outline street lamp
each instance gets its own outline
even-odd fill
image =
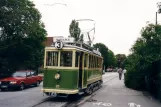
[[[158,24],[157,19],[158,12],[160,15],[161,11],[161,2],[158,2],[157,4],[159,9],[158,10],[156,13],[156,26]]]
[[[158,8],[158,13],[161,13],[161,2],[160,2],[158,3],[157,3],[159,10]]]

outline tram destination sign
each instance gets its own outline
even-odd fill
[[[53,42],[60,41],[62,41],[64,43],[70,42],[74,42],[74,38],[72,37],[65,38],[63,37],[54,37],[53,40]]]

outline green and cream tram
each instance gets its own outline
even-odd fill
[[[62,39],[64,40],[59,40],[55,41],[53,45],[45,48],[44,67],[46,69],[44,73],[43,87],[42,91],[48,95],[52,95],[52,93],[63,94],[67,94],[67,95],[71,94],[75,94],[84,93],[91,94],[95,89],[100,87],[102,82],[102,69],[103,59],[101,56],[100,52],[97,50],[95,50],[88,45],[83,43],[77,43],[69,41],[66,41],[69,39]]]

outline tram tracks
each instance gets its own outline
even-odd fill
[[[51,102],[54,103],[59,102],[60,103],[64,103],[62,106],[62,104],[58,107],[78,107],[82,105],[87,101],[91,99],[92,99],[92,96],[93,98],[96,94],[97,90],[100,90],[98,89],[94,91],[93,94],[92,94],[89,96],[81,95],[83,96],[78,96],[77,99],[71,100],[70,101],[67,97],[65,103],[64,101],[62,102],[58,100],[56,102],[54,100],[58,99],[55,97],[50,97],[43,100],[32,106],[30,107],[44,107],[43,104],[43,103],[47,103],[50,101],[51,104]],[[104,82],[103,83],[103,84],[107,83],[117,77],[119,76],[112,76],[111,78]],[[48,104],[48,106],[46,104],[45,107],[52,107]],[[54,102],[52,102],[53,100]]]
[[[96,94],[97,90],[94,92],[92,92],[94,93],[89,96],[85,97],[83,97],[79,100],[75,102],[69,102],[62,106],[63,107],[77,107],[82,105],[87,101],[91,99],[92,99],[92,96],[93,98]],[[117,77],[119,76],[114,76],[108,80],[102,83],[104,83],[104,84],[116,78]]]
[[[38,107],[36,106],[40,105],[45,102],[49,101],[52,97],[49,97],[45,99],[29,107]]]

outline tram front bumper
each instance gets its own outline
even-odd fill
[[[79,92],[79,90],[78,89],[74,90],[70,90],[56,89],[49,89],[45,88],[41,90],[45,93],[47,92],[51,93],[49,92],[54,93],[68,94],[75,94]]]

